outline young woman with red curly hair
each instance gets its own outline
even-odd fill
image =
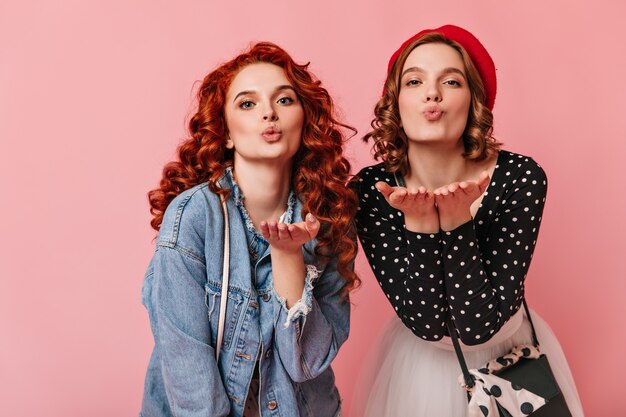
[[[159,231],[156,250],[145,277],[141,298],[149,313],[155,344],[147,374],[141,416],[335,416],[340,414],[340,401],[330,364],[348,335],[350,306],[347,293],[359,283],[352,266],[357,249],[353,221],[357,205],[356,195],[345,187],[351,166],[342,155],[343,129],[351,129],[335,120],[332,99],[307,69],[307,65],[297,65],[284,50],[270,43],[260,43],[206,75],[198,91],[198,110],[189,123],[190,138],[179,146],[178,160],[165,165],[160,187],[149,192],[153,227]],[[227,289],[222,288],[225,228],[221,199],[225,199],[229,222],[229,261],[230,281]],[[224,319],[223,342],[217,347],[218,321]],[[227,297],[225,315],[219,318],[221,297]]]

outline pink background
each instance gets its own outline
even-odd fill
[[[146,192],[157,184],[163,164],[171,159],[193,105],[192,85],[218,63],[235,55],[252,40],[271,40],[285,47],[299,62],[308,60],[335,98],[346,120],[366,134],[390,54],[403,40],[420,29],[452,22],[476,33],[491,52],[498,68],[499,90],[495,111],[497,136],[512,151],[530,154],[545,167],[551,183],[541,234],[528,283],[529,303],[551,323],[567,354],[588,416],[626,415],[624,391],[625,305],[626,284],[624,279],[626,116],[624,3],[616,0],[424,2],[324,1],[311,2],[107,1],[1,1],[0,6],[0,237],[0,414],[13,417],[134,416],[138,412],[152,337],[139,294],[144,270],[153,250]],[[357,265],[365,284],[354,295],[352,335],[334,364],[338,383],[349,410],[355,378],[379,328],[392,313],[362,256]],[[356,137],[348,145],[354,171],[371,162],[369,148]]]

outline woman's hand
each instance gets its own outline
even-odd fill
[[[439,219],[441,230],[446,231],[452,230],[472,219],[470,210],[471,204],[483,194],[489,183],[490,177],[487,171],[483,171],[480,175],[478,181],[468,181],[456,182],[439,188],[434,191],[435,201],[439,215]]]
[[[262,221],[260,224],[260,230],[261,234],[268,242],[273,252],[280,252],[289,253],[300,252],[303,244],[315,238],[320,228],[320,223],[313,215],[308,213],[305,221],[292,224],[286,224],[274,221]]]
[[[433,193],[424,187],[420,187],[416,190],[410,190],[404,187],[392,187],[386,182],[380,181],[374,185],[383,196],[389,205],[398,210],[402,211],[405,217],[405,224],[408,230],[415,232],[428,233],[434,233],[439,231],[439,223],[438,214],[435,205],[435,198]]]
[[[260,231],[263,237],[269,242],[272,255],[271,261],[274,280],[274,288],[277,294],[284,299],[288,310],[302,297],[306,273],[302,248],[303,244],[315,238],[320,228],[320,223],[310,212],[306,217],[305,221],[292,224],[286,224],[274,221],[261,221],[260,226]]]

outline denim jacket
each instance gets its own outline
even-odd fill
[[[262,416],[301,416],[332,417],[340,414],[340,400],[330,365],[349,332],[350,303],[339,295],[344,283],[336,268],[336,258],[328,260],[314,255],[315,239],[302,246],[307,272],[305,287],[301,300],[288,310],[283,299],[274,292],[269,246],[254,265],[250,260],[245,222],[236,205],[236,193],[232,193],[227,203],[230,223],[230,282],[226,292],[227,302],[224,337],[219,362],[214,359],[221,296],[224,221],[219,198],[204,183],[185,191],[175,198],[166,210],[157,240],[155,253],[147,269],[142,290],[142,301],[148,311],[155,345],[148,367],[141,413],[141,417],[196,417],[241,416],[255,366],[259,362],[259,408]],[[291,222],[301,222],[302,203],[296,199]],[[220,180],[220,187],[230,188],[231,182],[227,172]]]

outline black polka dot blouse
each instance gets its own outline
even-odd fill
[[[524,293],[524,283],[538,235],[547,189],[547,181],[544,171],[532,158],[500,150],[492,179],[474,219],[451,231],[432,234],[411,232],[405,228],[403,213],[391,207],[373,184],[383,180],[393,186],[397,185],[395,175],[385,171],[383,163],[360,170],[356,187],[361,202],[356,220],[361,243],[371,267],[382,289],[403,323],[419,337],[429,341],[438,341],[446,334],[446,323],[450,315],[462,341],[469,346],[486,342],[520,308]]]

